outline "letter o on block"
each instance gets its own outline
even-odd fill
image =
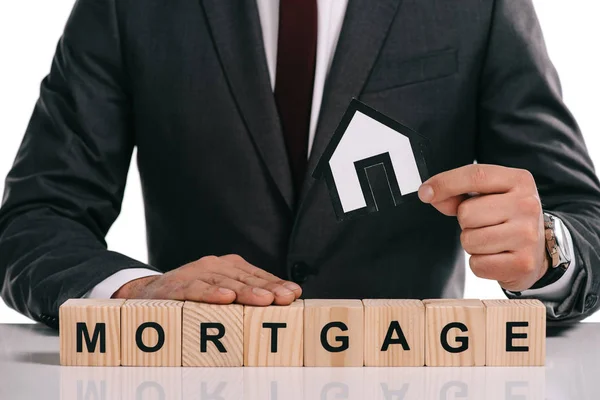
[[[64,366],[120,366],[120,336],[121,330],[120,309],[125,300],[117,299],[70,299],[61,305],[59,312],[60,348],[60,364]]]
[[[182,312],[183,302],[168,300],[126,300],[121,309],[121,361],[123,366],[181,366],[182,330]]]
[[[308,367],[322,366],[341,367],[345,366],[352,367],[363,366],[364,319],[363,314],[363,305],[361,300],[304,300],[304,365]]]

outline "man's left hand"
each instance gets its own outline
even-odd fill
[[[541,204],[534,179],[529,171],[493,165],[474,164],[443,172],[434,176],[422,184],[418,193],[422,202],[430,204],[445,215],[456,216],[462,231],[460,238],[464,250],[471,255],[470,266],[475,275],[479,277],[498,281],[505,290],[520,291],[528,289],[546,273],[548,267],[546,258],[543,213]]]

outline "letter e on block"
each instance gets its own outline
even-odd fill
[[[276,366],[297,367],[303,365],[303,320],[304,304],[303,300],[298,300],[288,306],[272,306],[266,307],[244,306],[244,366]]]
[[[486,335],[485,306],[480,300],[460,299],[433,299],[424,301],[426,317],[425,350],[426,366],[485,366],[485,347]]]
[[[425,355],[424,339],[425,329],[425,309],[423,304],[420,300],[378,299],[363,299],[364,309],[364,333],[365,337],[364,352],[365,366],[423,366]]]
[[[181,366],[182,324],[182,312],[183,302],[170,300],[127,300],[121,308],[121,357],[123,366]]]
[[[238,304],[216,305],[186,301],[183,308],[183,333],[182,360],[183,366],[196,367],[241,367],[243,362],[243,306]]]
[[[335,367],[363,367],[364,324],[363,311],[363,305],[361,300],[315,300],[304,300],[304,365],[308,367],[324,366]]]
[[[60,357],[60,364],[64,366],[120,366],[120,334],[121,330],[120,317],[120,309],[125,300],[117,299],[69,299],[59,307]]]
[[[483,302],[486,307],[487,337],[486,346],[486,365],[491,366],[543,366],[545,362],[546,310],[542,302],[532,299],[504,300],[484,300]]]

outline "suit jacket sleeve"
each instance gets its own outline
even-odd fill
[[[0,284],[2,297],[9,306],[34,319],[57,327],[58,306],[67,299],[81,297],[97,284],[121,269],[132,268],[152,268],[125,256],[107,250],[104,237],[119,213],[134,142],[130,127],[130,100],[127,93],[127,81],[122,64],[118,25],[115,8],[116,0],[78,0],[75,5],[57,49],[49,75],[43,81],[39,98],[12,169],[8,174],[0,217]]]
[[[597,310],[600,280],[600,186],[577,124],[563,103],[559,79],[546,51],[543,36],[531,1],[496,0],[489,33],[488,44],[482,71],[479,104],[480,131],[476,144],[477,162],[505,165],[529,170],[535,178],[544,209],[562,219],[572,235],[578,267],[568,295],[562,302],[546,302],[549,320],[568,322],[582,319]]]

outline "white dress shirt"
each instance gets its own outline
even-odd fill
[[[310,126],[309,131],[309,156],[312,147],[321,106],[325,81],[330,68],[341,30],[347,6],[349,0],[318,0],[317,4],[318,8],[317,50]],[[267,62],[272,89],[274,89],[276,72],[279,19],[279,0],[256,0],[258,9]],[[122,286],[126,283],[139,278],[161,274],[149,269],[138,268],[136,269],[127,269],[117,272],[98,284],[83,297],[93,298],[109,298]],[[572,263],[570,267],[560,280],[543,288],[533,290],[523,291],[522,295],[533,295],[543,300],[558,302],[567,297],[574,276],[575,264],[575,255],[571,254]],[[567,230],[567,239],[570,244],[569,248],[573,249],[572,240],[569,232]]]

